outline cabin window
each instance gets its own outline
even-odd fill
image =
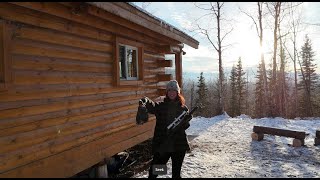
[[[118,54],[119,62],[119,75],[121,80],[137,80],[138,78],[138,49],[139,48],[121,44],[119,46],[119,56]]]
[[[114,67],[113,72],[114,86],[139,86],[143,84],[143,65],[144,67],[143,59],[144,47],[142,43],[124,38],[116,36],[115,39],[115,51]]]

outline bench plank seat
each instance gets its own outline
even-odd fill
[[[281,129],[274,128],[268,127],[258,126],[254,126],[253,128],[253,132],[258,133],[259,135],[259,133],[275,135],[289,137],[297,139],[305,139],[306,135],[306,133],[301,131],[297,131]]]

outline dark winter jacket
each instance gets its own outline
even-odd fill
[[[175,133],[173,137],[167,138],[167,126],[174,121],[174,119],[180,115],[184,110],[188,111],[187,105],[182,107],[180,101],[173,101],[166,97],[163,102],[154,102],[148,98],[147,98],[146,106],[150,114],[155,114],[156,118],[156,125],[155,127],[152,148],[153,153],[158,152],[168,152],[189,151],[190,149],[189,144],[186,136],[185,129],[190,126],[189,122],[182,128]]]

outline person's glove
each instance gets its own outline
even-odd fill
[[[148,120],[148,111],[146,105],[147,101],[147,97],[146,97],[139,99],[139,105],[138,110],[136,116],[136,123],[137,125],[141,125],[147,122]]]
[[[148,101],[147,97],[144,97],[139,100],[139,105],[146,106],[146,102]]]

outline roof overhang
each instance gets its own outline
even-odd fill
[[[190,46],[198,50],[199,42],[185,33],[171,25],[160,19],[152,15],[140,8],[136,6],[131,3],[121,2],[87,2],[87,3],[102,9],[106,11],[128,20],[139,25],[168,37]]]

